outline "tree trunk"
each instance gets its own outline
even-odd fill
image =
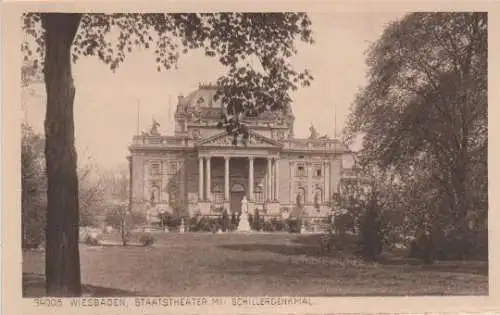
[[[52,296],[81,296],[80,262],[78,245],[79,239],[79,215],[77,165],[77,158],[74,143],[74,129],[73,106],[75,91],[71,70],[71,46],[80,22],[81,14],[42,13],[42,24],[45,30],[45,43],[46,47],[44,69],[47,98],[47,105],[45,123],[46,145],[45,149],[47,178],[48,183],[47,202],[46,265],[45,269],[47,295]]]

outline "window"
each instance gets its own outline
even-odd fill
[[[307,175],[306,169],[304,165],[300,165],[300,163],[297,167],[296,172],[296,177],[306,177]]]
[[[224,201],[224,191],[223,186],[219,184],[215,184],[212,190],[212,198],[215,203],[223,203]]]
[[[152,163],[150,167],[150,175],[152,176],[156,176],[160,175],[160,164],[158,163]]]
[[[167,171],[167,175],[172,176],[170,175],[175,175],[177,172],[177,163],[176,161],[172,161],[168,163]]]
[[[315,172],[314,173],[315,177],[321,177],[322,175],[322,169],[320,167],[316,167],[318,168],[315,168]]]
[[[259,185],[255,187],[254,195],[255,201],[255,202],[259,203],[263,203],[264,201],[264,196],[263,189],[261,185]]]

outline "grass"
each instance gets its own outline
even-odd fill
[[[379,263],[369,263],[358,260],[353,255],[336,252],[326,256],[320,254],[316,236],[284,234],[254,234],[250,235],[230,234],[182,233],[155,234],[156,242],[152,247],[126,246],[80,246],[82,282],[89,294],[101,296],[123,296],[136,295],[159,296],[217,296],[240,295],[255,296],[272,295],[342,296],[381,295],[389,296],[408,295],[488,295],[488,271],[487,262],[437,262],[432,265],[426,265],[398,256],[387,256]],[[23,257],[23,278],[24,296],[43,296],[44,253],[39,251],[26,251]]]

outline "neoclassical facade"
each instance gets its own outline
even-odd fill
[[[247,145],[239,143],[235,147],[226,131],[217,127],[222,111],[221,103],[214,100],[215,87],[210,85],[200,85],[197,90],[184,97],[179,95],[175,113],[175,130],[173,135],[163,135],[159,132],[157,123],[153,123],[150,131],[133,137],[129,157],[132,208],[143,209],[153,216],[162,211],[184,211],[188,214],[217,215],[225,208],[232,212],[239,212],[243,196],[247,196],[250,210],[257,208],[265,215],[278,215],[285,210],[294,215],[298,208],[303,215],[314,217],[328,215],[330,198],[338,189],[341,179],[349,174],[349,169],[343,169],[343,156],[350,153],[347,147],[338,140],[319,136],[311,125],[311,137],[303,139],[294,137],[294,116],[290,109],[287,113],[266,112],[257,117],[243,121],[251,128]]]

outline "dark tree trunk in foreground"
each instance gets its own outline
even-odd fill
[[[51,296],[81,296],[80,260],[78,247],[79,235],[79,215],[77,165],[77,158],[74,143],[74,127],[73,106],[75,91],[71,70],[71,46],[81,18],[81,14],[66,14],[48,13],[42,15],[42,21],[45,32],[46,53],[45,57],[44,70],[47,98],[47,104],[45,124],[46,145],[45,149],[48,186],[47,198],[46,269],[45,268],[47,294]]]

